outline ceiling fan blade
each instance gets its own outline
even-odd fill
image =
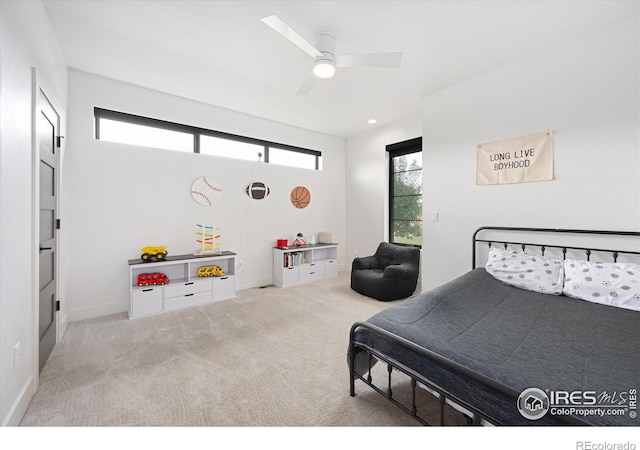
[[[321,52],[287,25],[278,17],[275,14],[261,19],[261,21],[290,41],[312,57],[321,56]]]
[[[376,53],[364,54],[342,55],[336,55],[336,67],[371,67],[396,68],[400,66],[402,56],[402,52],[397,52],[393,53]]]
[[[310,73],[305,80],[296,93],[296,95],[305,95],[309,94],[315,84],[317,77],[312,73],[314,72],[310,72]]]

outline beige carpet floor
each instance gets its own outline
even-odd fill
[[[270,287],[239,291],[236,299],[133,320],[122,314],[71,323],[62,342],[55,347],[41,374],[40,385],[23,418],[21,426],[156,426],[253,427],[416,426],[417,422],[364,384],[357,382],[356,397],[350,397],[346,355],[350,325],[398,302],[384,303],[359,295],[349,288],[348,273],[341,273],[337,278],[286,289]],[[419,406],[437,424],[437,402],[428,394],[423,394]],[[408,380],[399,380],[394,390],[401,397]],[[450,410],[450,421],[455,424],[465,422]]]

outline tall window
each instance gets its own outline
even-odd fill
[[[422,137],[410,140],[387,146],[387,150],[389,154],[389,242],[396,244],[422,247]]]
[[[239,159],[256,161],[313,170],[322,170],[322,155],[320,151],[302,148],[213,130],[115,111],[95,107],[94,110],[96,139],[136,145]]]

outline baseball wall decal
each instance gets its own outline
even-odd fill
[[[222,195],[223,189],[219,182],[212,177],[208,176],[197,178],[192,185],[191,193],[194,200],[199,204],[205,206],[210,206],[218,202]]]
[[[255,199],[263,199],[269,195],[270,191],[269,187],[267,187],[264,183],[260,182],[253,182],[245,189],[250,198]]]

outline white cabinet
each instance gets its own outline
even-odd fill
[[[288,287],[327,278],[336,277],[338,273],[337,262],[337,252],[338,244],[317,244],[298,247],[278,248],[280,247],[273,248],[273,273],[274,285],[281,287]]]
[[[281,287],[287,287],[297,285],[299,281],[299,266],[289,267],[282,267],[281,269],[275,266],[276,262],[274,261],[274,284]]]
[[[163,293],[161,287],[148,287],[146,288],[132,291],[131,296],[131,302],[130,317],[135,316],[143,316],[162,312],[163,308]]]
[[[338,264],[337,259],[331,259],[325,261],[325,278],[329,278],[336,277],[338,274]]]
[[[166,260],[158,262],[144,262],[139,259],[129,261],[130,273],[130,299],[129,318],[135,318],[188,307],[229,299],[235,297],[235,252],[223,252],[218,255],[197,256],[189,255],[169,256]],[[160,273],[169,278],[169,283],[162,285],[138,285],[140,275]],[[201,267],[214,265],[220,267],[224,272],[223,276],[207,277],[197,275]]]
[[[226,275],[225,276],[219,277],[212,279],[213,287],[213,301],[225,300],[235,297],[235,281],[234,276]]]

